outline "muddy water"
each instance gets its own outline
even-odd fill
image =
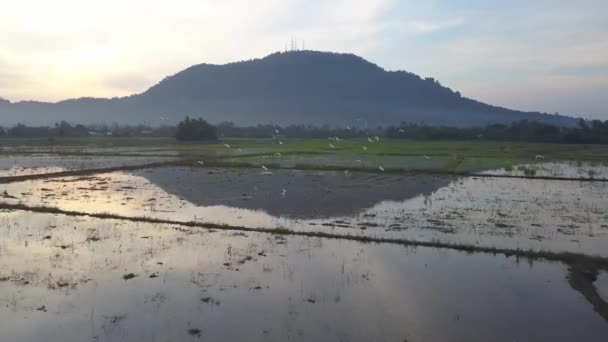
[[[608,183],[589,182],[532,180],[493,178],[385,175],[335,172],[308,172],[292,170],[274,170],[272,175],[261,175],[261,170],[241,169],[210,169],[204,168],[161,168],[128,173],[109,173],[86,177],[69,177],[57,179],[31,181],[0,185],[0,192],[6,191],[12,198],[1,199],[6,202],[56,207],[66,210],[97,213],[106,212],[127,216],[144,216],[182,221],[212,222],[246,227],[285,228],[297,231],[320,231],[346,235],[399,238],[420,241],[435,241],[483,246],[572,252],[608,256],[608,192]]]
[[[133,341],[245,340],[252,341],[491,341],[573,341],[606,341],[608,326],[581,294],[572,289],[566,280],[567,266],[556,263],[531,262],[485,254],[467,254],[454,251],[295,237],[277,237],[270,234],[223,232],[106,220],[20,212],[0,212],[0,329],[3,341]]]

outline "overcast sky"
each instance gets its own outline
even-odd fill
[[[493,104],[524,110],[534,110],[608,119],[608,1],[533,0],[447,0],[425,1],[390,0],[178,0],[166,1],[144,0],[116,0],[94,1],[72,0],[0,0],[0,96],[13,101],[29,99],[52,101],[81,96],[122,96],[143,91],[163,78],[193,64],[204,63],[223,63],[259,57],[283,49],[293,36],[305,41],[307,49],[355,53],[389,70],[407,70],[425,77],[432,77],[467,96]]]

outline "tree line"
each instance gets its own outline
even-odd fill
[[[269,124],[261,124],[254,126],[238,126],[230,122],[224,122],[214,126],[203,119],[187,117],[176,126],[153,127],[144,125],[89,125],[73,124],[63,121],[49,127],[43,126],[29,126],[21,124],[8,128],[0,128],[0,136],[15,137],[68,137],[105,136],[126,137],[130,136],[173,137],[181,141],[214,141],[220,138],[290,138],[313,139],[336,137],[343,139],[362,138],[376,135],[391,139],[426,140],[483,140],[583,144],[608,144],[608,121],[595,120],[587,121],[580,119],[576,127],[560,127],[536,121],[521,120],[508,124],[492,124],[476,127],[433,126],[424,124],[404,123],[394,126],[365,129],[353,127],[339,127],[304,125],[295,125],[281,126]]]
[[[560,127],[536,121],[521,120],[508,124],[494,124],[478,127],[464,127],[430,126],[406,123],[396,126],[391,126],[386,129],[385,138],[421,140],[481,140],[562,143],[571,144],[603,144],[608,143],[608,121],[595,120],[587,121],[580,119],[576,127]]]

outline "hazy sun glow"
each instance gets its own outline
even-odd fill
[[[122,96],[143,91],[163,78],[193,64],[203,63],[222,63],[263,56],[283,48],[295,36],[310,49],[355,53],[389,69],[403,69],[427,76],[431,76],[473,98],[518,109],[547,111],[608,118],[608,66],[608,21],[604,19],[608,10],[608,3],[603,1],[476,1],[456,2],[444,0],[426,2],[387,0],[335,0],[331,1],[285,0],[248,1],[244,0],[213,1],[205,0],[152,1],[0,0],[0,96],[14,101],[30,99],[51,101],[80,96]]]

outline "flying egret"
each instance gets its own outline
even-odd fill
[[[268,168],[266,166],[262,165],[261,166],[264,171],[268,171]]]
[[[278,141],[279,145],[283,145],[284,143],[282,141]]]
[[[360,163],[363,161],[359,160],[355,160],[355,163]]]
[[[281,157],[281,153],[280,152],[276,152],[278,153],[275,153],[275,157]]]
[[[243,151],[241,150],[243,149],[239,148],[237,150],[239,153]]]
[[[544,159],[545,157],[543,155],[537,154],[535,157],[535,159]]]
[[[374,141],[369,137],[367,138],[370,143],[371,143]]]
[[[277,129],[274,130],[274,131],[277,136],[279,134],[279,130]]]
[[[329,144],[329,147],[333,149],[335,149],[335,146],[333,144]]]
[[[400,128],[399,131],[401,133],[405,133],[405,130],[404,130]]]
[[[379,170],[383,172],[386,170],[381,166],[379,166]]]
[[[202,165],[204,165],[204,162],[202,161],[197,161],[197,164]]]
[[[229,149],[232,147],[228,144],[224,144],[225,147]]]
[[[349,174],[349,170],[347,169],[344,171],[344,175],[348,175]]]
[[[363,150],[366,151],[367,151],[367,146],[363,146]]]
[[[340,138],[336,136],[335,138],[334,136],[334,140],[337,142],[341,141],[341,139]]]
[[[282,189],[281,194],[282,197],[285,197],[287,192],[287,190],[286,189]]]
[[[431,159],[431,157],[427,155],[426,155],[421,156],[425,159]]]
[[[374,139],[378,142],[380,139],[378,136],[375,136]]]

